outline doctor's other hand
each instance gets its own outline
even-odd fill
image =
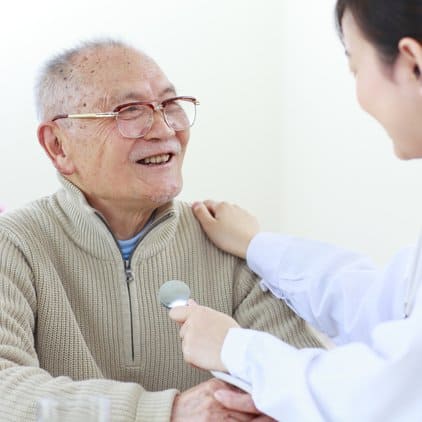
[[[220,402],[223,407],[235,411],[245,412],[251,414],[258,415],[252,420],[255,422],[272,422],[276,420],[268,416],[263,414],[256,408],[254,403],[250,394],[241,391],[230,389],[218,389],[214,394],[215,399]]]
[[[179,394],[175,398],[172,410],[171,418],[171,422],[206,422],[235,421],[240,422],[261,421],[260,416],[257,417],[255,412],[250,413],[246,411],[228,408],[221,404],[214,395],[217,390],[224,393],[224,391],[232,388],[225,383],[217,379],[213,378]]]
[[[182,325],[180,329],[180,336],[182,340],[182,349],[185,361],[202,369],[226,371],[225,367],[221,360],[221,351],[227,331],[231,328],[239,327],[236,321],[227,315],[206,307],[198,305],[190,299],[187,306],[181,306],[171,309],[169,313],[169,317]]]
[[[203,229],[216,246],[228,252],[244,259],[246,256],[247,249],[251,240],[260,230],[258,220],[245,210],[236,205],[225,202],[218,202],[210,200],[200,202],[196,202],[192,205],[192,209],[195,216],[199,221]]]

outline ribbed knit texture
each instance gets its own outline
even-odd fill
[[[190,286],[193,298],[198,302],[234,316],[241,326],[268,331],[299,347],[321,345],[304,324],[280,301],[261,291],[255,275],[248,270],[244,262],[215,248],[201,230],[188,205],[177,202],[158,209],[152,228],[137,247],[131,259],[134,280],[128,284],[120,251],[112,234],[75,186],[62,179],[64,188],[54,195],[37,201],[22,209],[0,216],[0,421],[35,421],[36,404],[40,397],[59,396],[68,397],[74,394],[99,395],[110,398],[112,406],[112,421],[169,421],[174,395],[211,377],[210,373],[187,366],[183,360],[177,325],[168,318],[166,310],[158,303],[157,293],[161,284],[170,279],[183,280]]]

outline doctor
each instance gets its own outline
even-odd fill
[[[235,392],[217,391],[215,397],[229,407],[252,411],[256,408],[281,421],[339,421],[343,422],[422,421],[422,277],[422,240],[413,248],[401,250],[383,271],[377,270],[367,258],[323,243],[285,236],[260,232],[256,220],[240,208],[224,203],[206,202],[193,205],[196,216],[209,236],[219,247],[246,259],[250,268],[263,278],[262,286],[283,300],[310,323],[330,336],[338,347],[330,350],[310,349],[298,350],[265,333],[240,328],[230,317],[194,303],[190,306],[174,308],[169,316],[183,325],[180,330],[185,358],[189,363],[206,369],[223,370],[252,384],[252,396]],[[393,140],[396,155],[402,159],[422,158],[422,0],[337,0],[336,17],[352,73],[355,75],[357,96],[362,107],[382,124]]]

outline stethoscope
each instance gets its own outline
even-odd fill
[[[177,306],[186,306],[190,297],[191,292],[189,286],[181,280],[169,280],[162,284],[158,293],[158,298],[160,302],[165,308],[170,309]],[[210,371],[213,376],[237,387],[251,394],[252,392],[252,386],[244,380],[224,372],[218,371]]]

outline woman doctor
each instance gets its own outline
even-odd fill
[[[230,317],[193,303],[189,306],[174,308],[169,316],[182,324],[180,332],[185,359],[192,364],[205,369],[226,371],[250,383],[252,387],[252,396],[234,392],[216,392],[216,398],[229,407],[252,411],[256,408],[280,421],[337,421],[341,422],[422,421],[422,287],[422,239],[415,248],[400,251],[384,271],[378,271],[366,258],[326,244],[287,236],[260,232],[255,219],[240,208],[224,203],[206,202],[193,205],[194,213],[209,236],[220,248],[247,259],[248,266],[262,278],[262,287],[285,301],[300,315],[318,329],[328,334],[338,347],[330,350],[310,349],[297,350],[269,334],[240,328]],[[337,0],[336,17],[352,72],[355,76],[357,96],[361,106],[381,123],[393,140],[396,155],[402,159],[422,158],[422,0]]]

